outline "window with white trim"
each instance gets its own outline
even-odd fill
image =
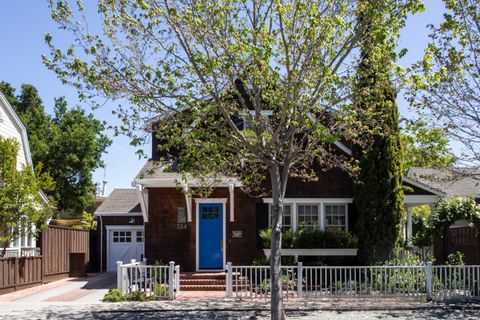
[[[284,210],[282,218],[282,228],[283,230],[292,228],[292,208],[290,204],[284,204]],[[271,204],[269,207],[269,226],[272,227],[273,223],[273,209]]]
[[[131,231],[114,231],[113,234],[113,242],[116,243],[130,243],[131,241]]]
[[[144,235],[143,231],[136,231],[136,241],[137,243],[141,243],[145,240],[142,239],[144,239]]]
[[[347,231],[347,204],[325,204],[325,230],[342,230]]]
[[[319,225],[319,204],[299,204],[297,208],[298,222],[298,229],[307,228],[318,229]]]

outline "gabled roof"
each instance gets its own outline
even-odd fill
[[[32,160],[28,140],[27,131],[25,127],[4,95],[0,91],[0,102],[4,107],[6,111],[11,118],[13,123],[17,128],[20,133],[22,141],[23,149],[25,156],[26,161],[28,165],[32,165]]]
[[[136,189],[114,189],[111,193],[95,211],[95,216],[106,215],[140,215],[142,211],[141,209],[137,191]]]
[[[440,169],[415,167],[408,170],[407,177],[408,177],[439,190],[441,190],[445,193],[447,198],[458,197],[471,197],[480,198],[480,170],[473,168],[450,168]]]

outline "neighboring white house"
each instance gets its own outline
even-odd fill
[[[9,103],[4,95],[0,91],[0,136],[6,138],[13,138],[18,141],[20,147],[17,157],[17,170],[21,170],[26,165],[31,165],[32,162],[27,134],[25,127]],[[15,256],[30,255],[34,254],[36,246],[36,238],[28,234],[24,230],[21,237],[9,245],[6,256]],[[47,201],[43,194],[44,201]]]

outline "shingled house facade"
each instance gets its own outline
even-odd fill
[[[99,220],[103,254],[102,270],[114,271],[113,261],[146,258],[149,263],[159,260],[164,262],[173,261],[181,265],[182,271],[201,271],[224,270],[227,261],[237,265],[250,265],[254,259],[264,257],[258,233],[260,229],[268,228],[270,221],[270,206],[273,199],[266,197],[253,197],[244,192],[239,181],[229,179],[219,182],[207,198],[196,198],[188,191],[196,188],[196,182],[191,180],[187,186],[178,174],[164,170],[156,147],[159,142],[152,136],[152,158],[144,166],[134,179],[135,189],[115,190],[95,213]],[[353,179],[339,168],[326,171],[318,170],[318,182],[304,182],[291,178],[285,196],[285,216],[283,222],[284,227],[296,229],[312,226],[324,230],[340,228],[349,231],[353,230],[358,215],[353,204]],[[412,235],[411,208],[426,204],[435,205],[444,193],[412,178],[404,177],[404,185],[409,187],[405,197],[405,204],[408,214],[404,220],[404,238],[408,239]],[[337,141],[338,152],[350,153],[349,147]],[[138,251],[138,240],[143,240],[143,252]],[[142,237],[136,237],[142,231]]]

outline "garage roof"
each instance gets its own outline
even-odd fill
[[[122,215],[141,214],[141,209],[138,197],[137,190],[132,188],[128,189],[114,189],[111,193],[97,209],[95,212],[95,216],[102,215]]]

